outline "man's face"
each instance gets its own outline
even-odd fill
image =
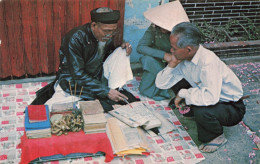
[[[92,22],[92,26],[91,24],[92,30],[94,34],[97,39],[98,40],[104,42],[108,40],[114,36],[118,31],[117,32],[118,28],[117,30],[117,24],[107,24]]]
[[[171,50],[170,50],[172,54],[173,55],[174,55],[176,59],[181,60],[191,60],[193,56],[194,55],[191,55],[189,47],[187,47],[181,48],[177,47],[177,42],[179,38],[178,35],[170,35]]]

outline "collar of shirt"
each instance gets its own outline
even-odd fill
[[[196,65],[197,65],[201,55],[203,52],[204,47],[201,45],[200,44],[199,48],[194,56],[191,61],[193,63]]]

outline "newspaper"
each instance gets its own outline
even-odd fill
[[[148,109],[146,105],[141,102],[134,102],[129,104],[121,106],[111,111],[109,111],[109,113],[123,122],[132,127],[136,127],[141,126],[146,130],[148,130],[156,127],[160,127],[161,125],[161,121]]]

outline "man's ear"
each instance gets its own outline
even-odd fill
[[[94,33],[95,33],[96,29],[97,31],[98,24],[96,22],[92,22],[91,24],[91,28]]]
[[[93,28],[98,25],[97,24],[96,22],[92,22],[91,25],[92,29]]]
[[[189,54],[194,55],[196,52],[196,48],[192,46],[188,46],[186,47]]]
[[[192,52],[193,48],[191,46],[187,46],[186,48],[188,52],[188,53]]]

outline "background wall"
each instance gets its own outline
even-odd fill
[[[139,62],[139,59],[141,55],[136,52],[136,48],[138,44],[138,42],[143,35],[146,29],[150,26],[151,22],[145,19],[143,15],[144,12],[150,8],[153,8],[159,5],[159,3],[166,3],[170,2],[167,0],[161,1],[163,0],[126,0],[125,3],[125,10],[124,29],[124,34],[123,36],[124,40],[128,41],[132,44],[133,49],[132,53],[130,57],[132,63],[137,62]]]
[[[240,20],[243,25],[243,16],[247,17],[253,20],[253,22],[256,26],[260,26],[260,1],[258,0],[180,0],[189,18],[192,22],[196,22],[205,21],[210,24],[215,26],[224,25],[229,21],[227,20],[233,19]]]
[[[1,39],[0,48],[0,79],[6,79],[30,77],[35,75],[40,76],[47,74],[54,74],[58,70],[59,60],[58,52],[63,35],[74,27],[84,24],[90,21],[90,11],[95,8],[107,6],[111,8],[120,10],[121,16],[119,23],[120,34],[117,37],[118,43],[123,37],[123,25],[125,0],[0,0],[0,41]]]
[[[0,0],[0,80],[18,78],[42,76],[55,74],[58,68],[59,62],[58,51],[62,37],[66,32],[72,28],[85,23],[89,21],[89,11],[94,8],[104,6],[110,7],[114,9],[119,9],[121,13],[121,18],[119,22],[120,34],[116,37],[119,41],[123,39],[131,43],[133,47],[133,52],[131,55],[131,63],[139,62],[140,55],[136,51],[136,47],[140,39],[150,24],[143,16],[143,12],[150,8],[156,7],[161,3],[167,3],[173,0]],[[180,0],[189,17],[192,22],[200,22],[204,21],[215,26],[224,26],[229,19],[238,19],[243,25],[243,16],[253,19],[253,23],[260,28],[260,0]],[[255,44],[247,43],[230,49],[230,54],[236,55],[260,54],[260,44],[257,40]],[[226,55],[228,51],[223,51],[222,47],[213,50],[218,54]],[[224,45],[225,48],[230,45]]]
[[[260,0],[196,0],[180,0],[191,22],[199,23],[205,21],[211,25],[216,26],[224,26],[230,19],[234,19],[238,20],[241,24],[245,24],[246,22],[243,17],[251,18],[256,26],[260,28]],[[131,54],[131,63],[139,62],[140,54],[137,53],[135,49],[140,39],[150,24],[143,16],[143,12],[150,8],[158,6],[159,2],[166,3],[173,0],[166,1],[156,0],[126,0],[125,5],[124,37],[124,39],[130,41],[133,46],[133,54]],[[241,45],[230,49],[230,53],[234,56],[239,56],[248,54],[252,55],[256,54],[260,55],[259,42],[255,42],[258,44],[251,45],[247,44]],[[225,52],[218,47],[217,49],[213,47],[214,50],[216,50],[217,54],[227,54],[225,50]],[[233,46],[229,44],[230,45],[223,45],[227,48]],[[238,30],[243,31],[241,28]],[[240,52],[237,50],[242,50]]]

